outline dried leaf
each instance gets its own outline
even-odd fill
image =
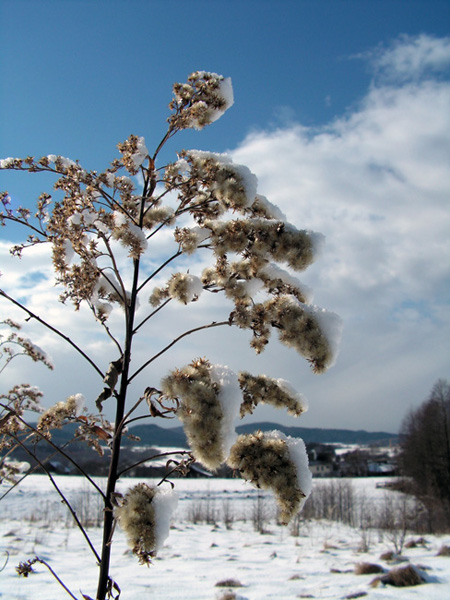
[[[103,402],[107,399],[112,396],[112,392],[110,388],[104,388],[103,390],[98,397],[95,402],[97,408],[101,413],[103,406]]]
[[[100,427],[96,425],[94,425],[89,428],[91,432],[95,434],[99,438],[105,441],[109,440],[112,436],[110,434]]]
[[[111,362],[103,380],[106,385],[111,389],[109,390],[114,390],[115,386],[117,383],[119,375],[122,373],[123,367],[123,363],[122,359],[120,359]]]
[[[150,412],[151,416],[154,417],[158,416],[162,417],[164,416],[161,412],[157,406],[155,401],[152,398],[146,397],[146,399]]]

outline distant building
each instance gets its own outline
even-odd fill
[[[396,465],[390,462],[379,461],[367,462],[368,475],[385,475],[387,476],[396,474]]]
[[[314,477],[324,477],[331,476],[333,471],[333,465],[332,463],[315,460],[311,460],[309,463],[309,468],[311,472]]]

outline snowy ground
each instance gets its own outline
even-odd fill
[[[426,536],[427,545],[404,550],[403,556],[421,569],[428,583],[416,587],[396,588],[388,586],[369,587],[375,575],[354,575],[354,565],[363,562],[377,563],[388,569],[394,565],[379,559],[382,552],[392,548],[388,540],[374,531],[364,535],[370,550],[360,552],[364,534],[359,530],[326,521],[302,522],[297,537],[290,529],[275,525],[273,518],[266,525],[267,532],[263,535],[254,531],[252,517],[257,505],[257,492],[240,480],[178,480],[176,486],[180,496],[179,507],[166,545],[150,567],[140,566],[128,550],[122,531],[116,530],[111,574],[122,589],[121,600],[194,600],[232,598],[253,600],[306,598],[335,599],[358,597],[404,600],[447,600],[450,596],[450,557],[436,557],[442,545],[450,545],[450,536]],[[97,575],[95,560],[78,530],[72,527],[66,509],[55,496],[45,476],[32,476],[0,502],[0,566],[8,558],[6,566],[0,573],[0,598],[7,600],[55,600],[69,597],[43,566],[36,566],[36,572],[25,579],[17,577],[15,569],[18,563],[36,555],[48,562],[78,598],[82,598],[81,592],[94,598]],[[85,483],[77,477],[58,477],[58,483],[76,508],[78,515],[96,514],[96,502]],[[354,480],[354,485],[375,503],[387,493],[374,486],[379,479]],[[229,588],[215,586],[222,580],[234,580],[243,586],[231,588],[235,595],[226,595]],[[192,524],[193,517],[208,513],[217,524]],[[262,509],[267,519],[274,516],[274,505],[270,499],[264,499]],[[100,541],[100,529],[91,526],[88,532],[97,548]],[[234,518],[229,530],[224,524],[225,515]],[[135,482],[124,480],[122,491]]]

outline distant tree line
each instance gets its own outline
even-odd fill
[[[411,410],[404,420],[400,432],[400,443],[401,447],[400,462],[401,473],[410,479],[414,495],[420,499],[428,515],[430,530],[439,530],[450,528],[450,385],[448,381],[441,379],[434,385],[428,398],[416,410]]]

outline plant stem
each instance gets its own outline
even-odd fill
[[[118,469],[126,403],[129,380],[129,372],[131,360],[131,352],[134,333],[134,322],[138,291],[140,260],[137,258],[133,260],[133,281],[128,309],[125,313],[126,323],[125,345],[122,359],[123,369],[121,375],[120,389],[117,398],[115,424],[106,492],[103,529],[102,551],[97,591],[97,600],[105,600],[111,581],[109,574],[111,555],[111,545],[114,526],[114,505],[113,501],[115,493],[116,484],[119,477]],[[145,198],[153,193],[155,184],[149,175],[145,182],[142,195],[139,226],[142,226]]]
[[[45,560],[41,559],[40,558],[36,556],[31,562],[31,563],[35,563],[37,562],[45,566],[56,580],[63,588],[69,595],[69,596],[75,600],[77,600],[76,596],[72,593],[68,587],[67,587],[56,573]]]

